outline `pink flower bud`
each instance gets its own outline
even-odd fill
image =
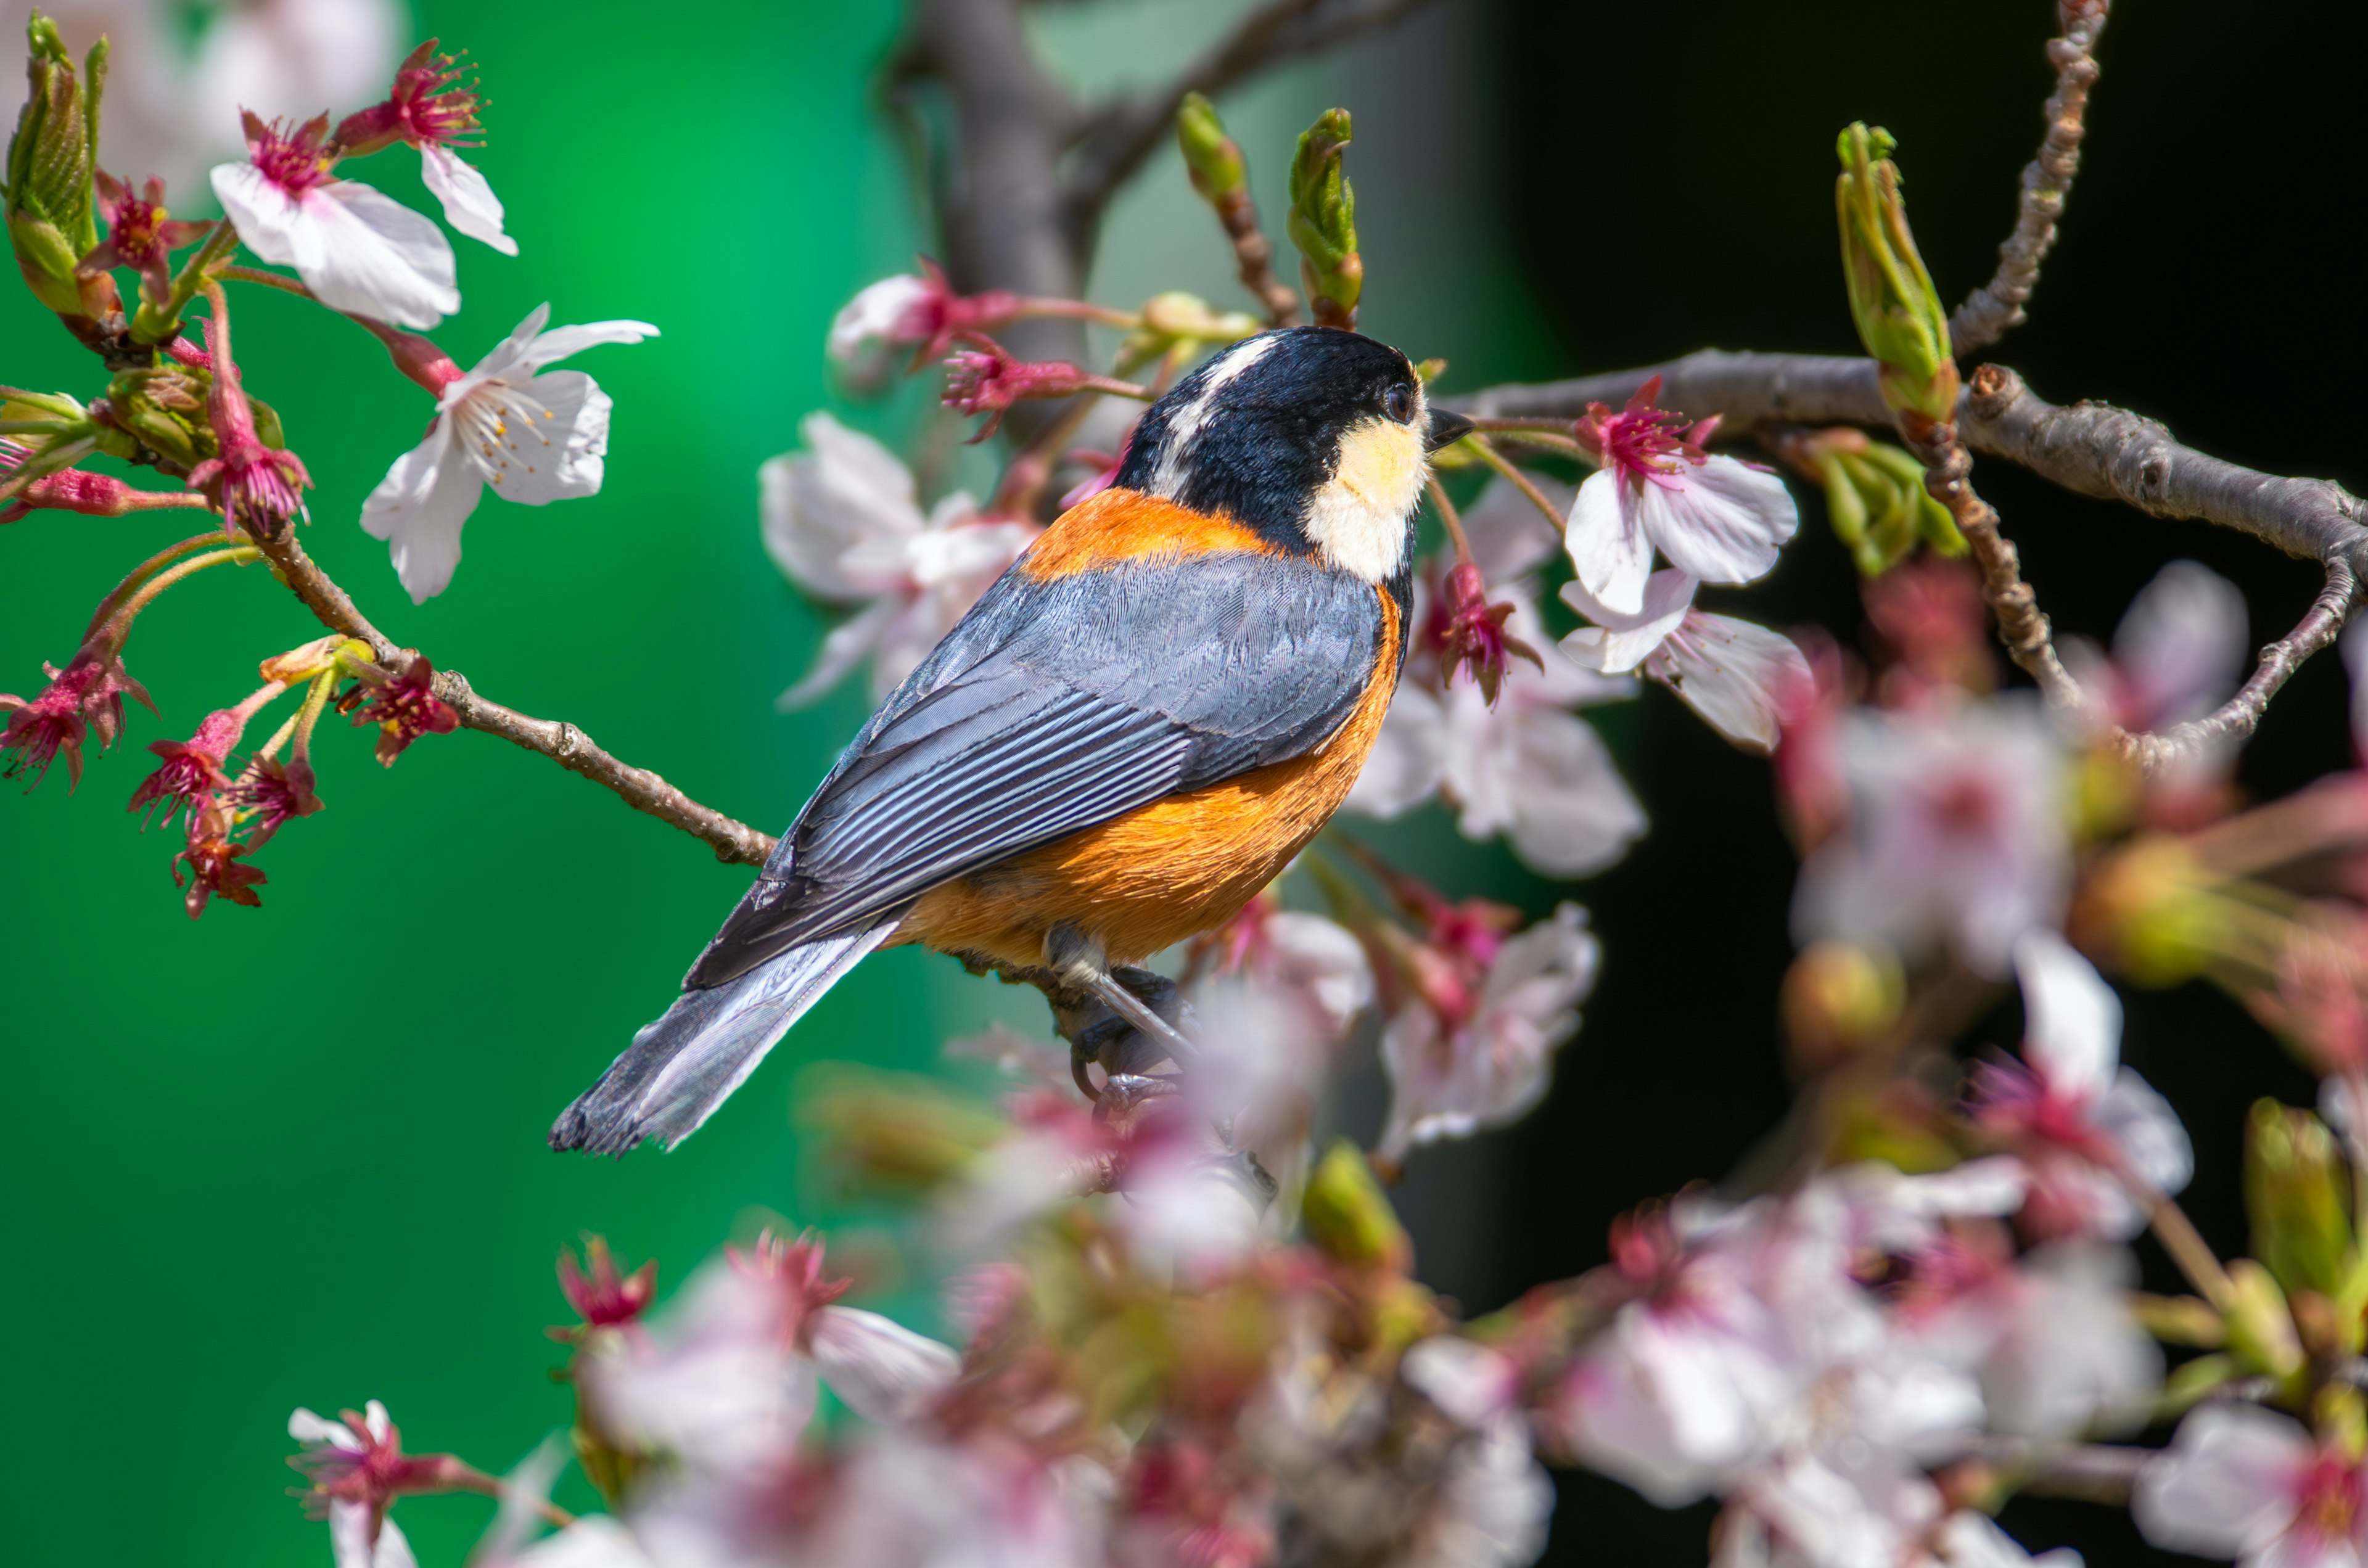
[[[354,723],[377,722],[381,732],[375,754],[382,766],[391,767],[397,756],[423,733],[449,733],[459,728],[459,714],[432,693],[433,667],[425,656],[416,656],[407,671],[376,687],[354,720]]]
[[[266,446],[256,434],[252,411],[242,390],[240,372],[226,354],[218,356],[212,384],[208,394],[208,416],[217,438],[217,456],[199,463],[189,474],[187,487],[205,493],[223,516],[227,528],[243,524],[259,538],[276,534],[302,506],[298,491],[312,484],[302,461],[292,452]],[[215,335],[214,323],[206,324],[210,343]]]
[[[548,1329],[551,1337],[565,1342],[580,1339],[594,1329],[621,1326],[637,1321],[655,1298],[657,1265],[655,1259],[648,1260],[629,1274],[621,1273],[603,1236],[588,1235],[585,1242],[585,1264],[580,1267],[572,1250],[563,1248],[558,1260],[558,1276],[563,1294],[582,1321],[578,1327]]]
[[[1467,560],[1452,568],[1434,605],[1429,630],[1440,651],[1442,685],[1452,685],[1459,667],[1469,666],[1473,679],[1492,707],[1497,701],[1510,655],[1523,657],[1543,671],[1543,661],[1535,649],[1506,631],[1505,623],[1516,608],[1510,601],[1488,604],[1483,576],[1476,563]]]
[[[243,734],[246,716],[235,709],[212,711],[201,722],[195,734],[186,743],[164,740],[152,743],[149,749],[164,762],[136,788],[127,809],[131,812],[148,811],[153,821],[157,807],[163,807],[163,822],[168,826],[183,810],[197,813],[216,791],[228,788],[231,782],[222,766]]]
[[[987,421],[972,438],[973,443],[985,439],[998,428],[1003,413],[1021,399],[1067,397],[1086,389],[1092,379],[1077,366],[1064,361],[1020,362],[993,340],[974,332],[956,334],[961,341],[975,345],[977,348],[954,354],[946,360],[947,380],[942,402],[964,414],[987,414]]]

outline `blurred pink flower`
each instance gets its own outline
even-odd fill
[[[970,495],[957,491],[923,515],[911,472],[878,441],[847,428],[827,414],[814,414],[800,426],[808,450],[774,457],[760,469],[764,541],[776,564],[800,589],[826,603],[864,606],[825,637],[812,671],[780,697],[783,711],[815,701],[867,657],[872,661],[872,699],[883,700],[1042,530],[1027,521],[982,517]]]
[[[900,356],[913,368],[943,353],[957,333],[999,327],[1013,319],[1019,307],[1019,296],[999,290],[968,297],[955,292],[936,263],[921,257],[919,276],[902,274],[882,278],[862,289],[835,317],[827,339],[827,352],[855,391],[874,391],[893,375]]]
[[[1590,598],[1618,615],[1634,616],[1645,609],[1647,581],[1656,550],[1681,572],[1705,582],[1743,584],[1767,574],[1798,527],[1797,509],[1781,479],[1771,471],[1702,450],[1716,420],[1686,427],[1682,416],[1654,408],[1661,386],[1657,377],[1645,384],[1616,415],[1604,404],[1592,404],[1575,432],[1594,455],[1598,471],[1578,487],[1564,540],[1582,588]]]
[[[2317,1443],[2301,1425],[2286,1415],[2230,1400],[2201,1404],[2183,1419],[2171,1445],[2140,1471],[2132,1496],[2131,1510],[2143,1535],[2157,1546],[2202,1557],[2236,1560],[2246,1568],[2355,1568],[2368,1554],[2368,1476],[2358,1459]]]
[[[1815,684],[1805,658],[1791,639],[1748,622],[1693,608],[1696,580],[1672,568],[1654,573],[1645,585],[1643,608],[1627,616],[1593,598],[1577,580],[1564,585],[1564,601],[1596,623],[1565,636],[1560,647],[1577,665],[1610,676],[1637,671],[1668,687],[1731,743],[1763,754],[1773,752],[1781,739],[1783,717]]]
[[[363,1412],[344,1411],[340,1421],[330,1421],[301,1406],[290,1415],[288,1432],[302,1448],[288,1462],[305,1475],[310,1485],[302,1494],[313,1517],[327,1518],[337,1568],[416,1568],[416,1558],[401,1529],[387,1517],[394,1500],[403,1494],[442,1492],[483,1478],[450,1454],[404,1455],[399,1434],[382,1403],[370,1400]]]

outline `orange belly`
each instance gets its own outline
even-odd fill
[[[1400,633],[1398,606],[1386,590],[1380,590],[1383,636],[1372,679],[1360,704],[1332,735],[1307,756],[1267,766],[1212,786],[1172,796],[940,885],[920,897],[894,939],[1019,968],[1043,964],[1045,938],[1055,925],[1067,925],[1102,944],[1112,964],[1133,963],[1226,921],[1273,879],[1327,821],[1353,785],[1374,743],[1395,687]]]

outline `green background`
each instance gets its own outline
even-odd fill
[[[557,1248],[590,1229],[674,1280],[757,1213],[827,1218],[802,1196],[778,1061],[680,1152],[597,1163],[547,1153],[545,1126],[664,1001],[747,874],[545,761],[474,733],[426,740],[381,772],[364,733],[324,729],[317,754],[326,812],[290,827],[261,854],[264,905],[188,919],[166,875],[175,835],[140,830],[122,804],[151,762],[142,748],[251,690],[254,664],[319,631],[259,568],[199,576],[142,619],[127,660],[160,702],[69,796],[63,768],[31,795],[0,794],[0,1022],[17,1129],[0,1148],[9,1271],[0,1471],[13,1498],[9,1557],[23,1563],[175,1559],[253,1565],[321,1562],[328,1543],[284,1494],[287,1412],[386,1401],[411,1446],[505,1469],[569,1413],[541,1327],[567,1317],[551,1276]],[[869,97],[898,22],[889,0],[702,6],[691,31],[654,31],[647,6],[419,6],[418,30],[470,51],[494,103],[480,162],[507,205],[518,260],[457,238],[465,309],[433,335],[466,366],[546,299],[557,323],[637,316],[665,335],[578,359],[617,402],[606,489],[598,497],[531,511],[486,497],[451,590],[415,608],[356,518],[360,500],[430,413],[364,334],[298,300],[236,290],[238,347],[251,389],[278,405],[316,482],[307,546],[382,627],[525,712],[565,719],[723,812],[778,828],[867,710],[860,681],[809,714],[776,717],[770,699],[803,669],[822,628],[760,551],[754,474],[813,407],[834,405],[819,346],[837,305],[922,244],[903,155]],[[1453,141],[1461,29],[1432,17],[1422,33],[1282,73],[1224,101],[1269,196],[1291,133],[1336,95],[1358,108],[1370,329],[1457,362],[1459,382],[1546,369],[1491,229],[1488,182]],[[30,695],[118,575],[189,527],[188,513],[108,520],[42,512],[0,534],[0,688]],[[909,949],[871,960],[800,1027],[804,1053],[920,1066],[943,1037],[1000,1016],[1040,1028],[1042,1006]],[[1233,305],[1228,253],[1167,151],[1117,207],[1095,294],[1121,304],[1179,284]],[[1155,3],[1040,14],[1048,54],[1091,87],[1164,72],[1236,6]],[[96,366],[19,290],[0,290],[0,381],[97,394]],[[406,1502],[399,1517],[427,1563],[457,1562],[490,1511],[472,1498]],[[351,173],[432,212],[401,150]],[[912,395],[843,415],[894,437],[924,404]]]

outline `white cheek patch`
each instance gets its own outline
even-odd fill
[[[1189,401],[1176,410],[1163,433],[1161,452],[1150,480],[1149,494],[1171,501],[1190,473],[1191,451],[1224,389],[1277,346],[1281,335],[1270,333],[1247,340],[1225,351],[1210,368],[1205,379]]]
[[[1342,437],[1338,471],[1311,498],[1304,524],[1305,534],[1321,551],[1327,564],[1376,585],[1394,577],[1403,566],[1408,546],[1409,520],[1421,496],[1428,466],[1422,436],[1417,428],[1378,416],[1353,426]]]

